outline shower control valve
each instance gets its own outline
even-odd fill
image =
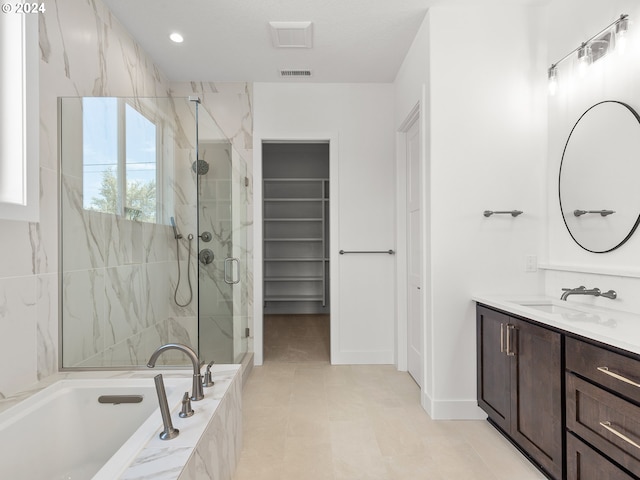
[[[199,235],[199,237],[205,242],[210,242],[212,239],[212,235],[210,232],[206,231]]]
[[[204,249],[199,252],[199,253],[198,257],[200,262],[205,265],[211,264],[214,260],[214,254],[212,250],[208,249]]]

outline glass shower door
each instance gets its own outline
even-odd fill
[[[233,357],[233,363],[241,363],[244,356],[248,349],[248,313],[249,297],[247,277],[248,272],[247,243],[247,230],[248,186],[247,167],[246,162],[236,151],[232,149],[233,168],[232,173],[232,257],[226,260],[229,268],[226,270],[225,279],[228,284],[232,285],[233,291],[234,326]]]
[[[240,363],[247,349],[246,327],[248,311],[247,307],[246,278],[247,265],[246,256],[246,222],[247,198],[245,182],[246,164],[227,139],[223,137],[218,128],[202,106],[198,104],[198,159],[192,168],[198,179],[198,205],[199,313],[199,346],[200,358],[208,362],[213,360],[217,363]]]

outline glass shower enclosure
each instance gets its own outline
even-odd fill
[[[168,342],[183,343],[195,349],[203,362],[240,363],[247,350],[247,218],[246,164],[198,100],[191,98],[132,98],[88,97],[59,99],[60,215],[60,365],[64,368],[127,368],[145,366],[153,350]],[[159,359],[166,365],[184,365],[190,363],[184,354],[173,349]]]

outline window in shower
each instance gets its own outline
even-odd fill
[[[159,173],[158,164],[158,128],[155,123],[123,98],[83,98],[83,208],[123,216],[131,220],[150,222],[157,222],[158,214],[157,182]]]

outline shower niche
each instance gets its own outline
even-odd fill
[[[329,313],[329,143],[264,143],[263,148],[263,233],[264,314],[316,314]]]

